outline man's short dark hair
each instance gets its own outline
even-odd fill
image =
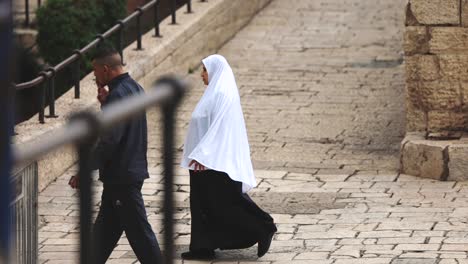
[[[111,67],[122,66],[121,62],[121,58],[120,54],[113,46],[106,43],[103,43],[96,48],[96,51],[93,57],[94,61],[100,64],[107,65]]]

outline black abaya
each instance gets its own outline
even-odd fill
[[[257,243],[260,239],[277,230],[272,217],[267,213],[262,210],[252,201],[248,195],[242,193],[242,183],[232,180],[226,173],[212,170],[206,170],[198,172],[190,171],[190,205],[192,221],[191,224],[191,234],[190,251],[222,249],[238,249],[250,247]]]

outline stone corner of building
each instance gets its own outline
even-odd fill
[[[461,181],[468,180],[468,134],[464,133],[459,139],[441,140],[431,139],[427,139],[424,132],[408,132],[401,144],[400,161],[400,169],[401,173],[424,178],[428,178],[436,180],[447,181]]]

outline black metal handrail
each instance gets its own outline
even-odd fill
[[[101,134],[119,123],[124,122],[141,113],[151,106],[161,106],[163,115],[163,139],[162,143],[164,147],[163,163],[164,169],[164,228],[164,263],[172,264],[174,255],[173,234],[173,163],[173,153],[175,126],[174,119],[176,108],[187,88],[187,84],[174,78],[163,78],[156,82],[148,93],[128,98],[123,101],[112,104],[103,112],[96,114],[89,112],[82,112],[74,115],[70,120],[67,125],[54,131],[45,138],[27,145],[18,146],[14,147],[14,165],[19,166],[32,161],[64,145],[75,144],[79,155],[80,197],[80,263],[85,264],[95,263],[93,242],[91,238],[91,206],[92,202],[91,179],[91,168],[89,162],[92,143]]]
[[[80,98],[80,61],[89,51],[115,34],[119,33],[117,48],[121,56],[123,64],[124,59],[123,55],[124,43],[124,28],[136,19],[137,29],[137,50],[142,50],[142,45],[141,16],[153,8],[154,13],[154,27],[155,33],[154,37],[161,37],[159,26],[159,4],[161,0],[152,0],[143,6],[138,8],[131,14],[125,18],[119,21],[112,27],[102,34],[98,34],[95,39],[82,48],[75,50],[71,56],[54,66],[46,69],[40,73],[38,77],[30,81],[17,84],[13,83],[14,88],[18,91],[42,85],[42,91],[40,100],[39,119],[39,123],[45,123],[45,117],[57,117],[55,110],[55,78],[57,73],[70,65],[75,64],[74,71],[74,75],[75,85],[74,83],[75,99]],[[177,0],[168,0],[172,2],[172,24],[176,24],[176,16]],[[48,91],[49,116],[45,116],[44,111],[46,103],[46,91]],[[191,0],[187,0],[187,13],[192,13]],[[204,2],[207,0],[200,0]]]

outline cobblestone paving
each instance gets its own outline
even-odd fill
[[[468,182],[438,182],[398,174],[398,147],[404,133],[404,89],[401,50],[404,0],[275,0],[219,52],[231,62],[239,84],[259,186],[250,194],[262,207],[273,214],[279,230],[273,241],[270,252],[261,259],[256,259],[256,247],[243,250],[217,252],[217,263],[248,264],[254,263],[269,264],[381,264],[444,264],[467,263],[468,237]],[[78,238],[77,209],[77,193],[67,188],[66,183],[76,169],[71,169],[41,193],[39,206],[41,218],[40,239],[40,263],[76,263]],[[161,210],[162,194],[158,113],[151,111],[149,115],[151,127],[150,178],[142,188],[149,218],[158,237],[162,241]],[[178,169],[176,179],[176,196],[177,205],[175,241],[178,253],[187,249],[189,241],[188,181],[187,172]],[[182,104],[178,122],[178,145],[180,149],[191,111],[203,92],[198,73],[188,77],[196,84]],[[138,263],[126,239],[122,238],[108,263]],[[176,263],[201,263],[179,259]],[[97,183],[96,196],[101,191]]]

